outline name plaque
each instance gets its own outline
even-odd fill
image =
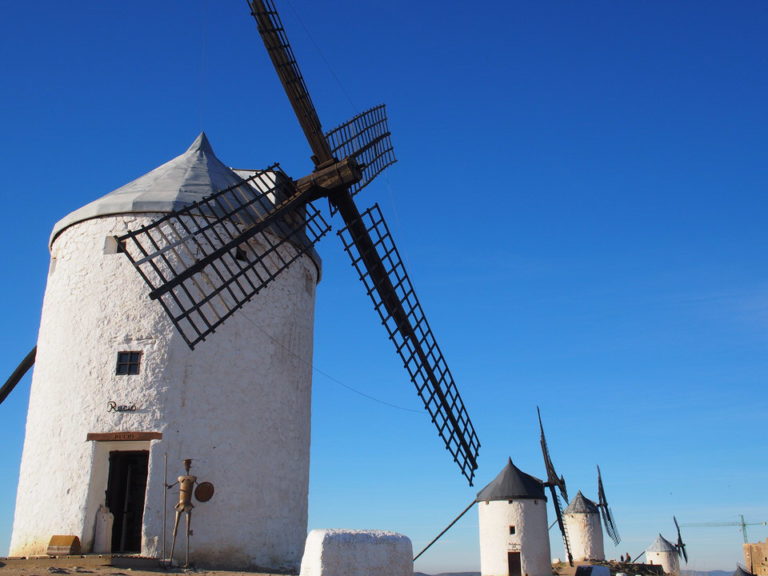
[[[149,432],[127,431],[125,432],[88,433],[86,440],[89,441],[102,441],[106,442],[111,441],[138,441],[157,440],[162,439],[162,432]]]

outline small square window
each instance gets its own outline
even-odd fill
[[[509,527],[509,533],[510,535],[514,535],[516,533],[516,529],[515,526],[511,525]]]
[[[127,351],[123,352],[118,352],[116,368],[116,375],[135,375],[140,373],[140,366],[142,353],[137,351]]]

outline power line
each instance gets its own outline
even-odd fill
[[[284,343],[280,341],[269,333],[243,310],[241,310],[244,317],[275,344],[279,346],[291,355],[297,359],[310,367],[312,371],[358,395],[372,401],[401,411],[421,414],[421,411],[397,405],[373,396],[345,383],[339,379],[315,366],[314,364],[307,361]]]
[[[318,54],[325,64],[328,69],[330,74],[338,85],[342,93],[353,109],[357,109],[348,92],[323,52],[318,44],[301,18],[293,3],[288,0],[288,4],[293,12],[294,16],[303,29]]]

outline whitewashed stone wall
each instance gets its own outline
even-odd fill
[[[680,566],[678,552],[658,552],[646,551],[646,562],[656,565],[661,565],[665,573],[674,576],[680,576]]]
[[[573,558],[578,561],[589,560],[605,560],[603,533],[599,514],[591,513],[564,514],[564,520]],[[564,552],[566,559],[568,552]]]
[[[372,530],[365,531],[357,530],[312,530],[308,536],[301,565],[300,576],[413,576],[413,553],[411,541],[404,535],[392,532]]]
[[[546,501],[535,499],[520,499],[522,500],[478,502],[480,541],[481,571],[482,576],[509,576],[508,552],[521,552],[521,571],[524,576],[552,576],[549,536],[547,522]],[[510,526],[515,526],[515,533],[510,535]]]
[[[157,303],[147,299],[148,289],[123,254],[104,254],[105,239],[153,221],[153,214],[90,219],[64,230],[54,242],[38,342],[10,553],[16,555],[43,553],[52,534],[77,534],[86,551],[92,548],[98,507],[104,503],[110,450],[149,449],[150,455],[142,537],[142,554],[159,557],[163,531],[164,457],[167,453],[170,483],[183,471],[182,459],[193,458],[193,474],[214,484],[217,492],[209,503],[197,503],[193,513],[192,561],[225,567],[298,568],[306,535],[310,426],[311,374],[314,301],[318,269],[309,257],[303,257],[191,352]],[[161,431],[163,439],[139,444],[86,442],[88,432]],[[139,351],[143,354],[140,375],[115,375],[117,351]],[[107,411],[108,402],[137,406],[136,412],[116,413]],[[175,491],[169,491],[169,528]]]

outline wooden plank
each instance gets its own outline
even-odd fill
[[[78,536],[72,535],[55,535],[51,537],[47,550],[47,554],[51,556],[62,555],[79,555],[81,550],[81,545]]]

